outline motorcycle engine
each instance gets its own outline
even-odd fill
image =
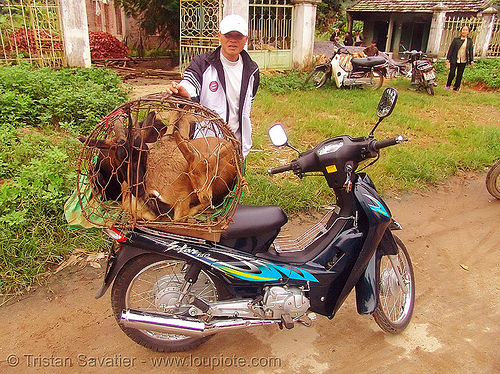
[[[302,290],[296,287],[284,287],[274,286],[267,289],[264,295],[263,304],[265,312],[267,317],[277,319],[284,315],[288,315],[292,318],[298,317],[304,315],[310,307],[310,303]]]

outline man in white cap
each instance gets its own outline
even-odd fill
[[[220,46],[212,51],[196,56],[185,70],[183,78],[179,83],[173,81],[166,92],[189,98],[217,112],[230,126],[236,137],[241,141],[243,158],[247,156],[252,145],[251,135],[252,127],[250,120],[251,105],[256,94],[259,84],[259,70],[257,65],[250,57],[244,48],[248,40],[248,29],[247,22],[239,15],[234,14],[225,16],[220,24],[218,35]]]

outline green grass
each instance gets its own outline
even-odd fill
[[[395,86],[399,92],[398,102],[391,116],[385,119],[375,133],[377,140],[402,134],[409,139],[408,143],[383,150],[379,161],[367,170],[382,193],[409,191],[426,188],[439,183],[462,170],[482,171],[500,157],[500,92],[479,92],[464,86],[460,93],[449,92],[442,87],[445,76],[444,72],[439,75],[440,84],[436,89],[435,97],[422,92],[409,91],[409,81],[403,77],[387,81],[384,86]],[[297,212],[332,204],[332,197],[323,177],[304,178],[301,182],[291,173],[269,177],[266,172],[269,167],[281,165],[296,157],[296,153],[288,149],[275,149],[268,139],[267,130],[273,123],[281,123],[286,128],[291,144],[300,150],[310,149],[323,140],[338,135],[367,136],[377,119],[375,110],[382,91],[371,91],[359,89],[338,89],[331,83],[318,90],[308,88],[298,92],[293,83],[287,94],[283,94],[283,87],[266,81],[263,89],[258,94],[253,107],[252,120],[254,127],[254,149],[247,158],[247,178],[250,193],[242,199],[249,204],[279,204],[289,212]]]

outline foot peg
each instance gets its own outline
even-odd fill
[[[294,326],[295,325],[290,316],[291,315],[282,315],[281,318],[281,326],[283,326],[287,329],[292,329]]]

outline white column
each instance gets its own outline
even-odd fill
[[[246,20],[248,21],[249,15],[249,1],[247,0],[223,0],[223,17],[230,14],[237,14],[241,16]]]
[[[60,0],[60,8],[62,29],[67,67],[91,67],[91,59],[86,11],[85,2],[80,0]]]
[[[495,23],[495,19],[497,12],[496,8],[490,7],[482,12],[482,18],[483,20],[480,32],[476,39],[474,50],[475,50],[475,56],[486,57],[487,53],[493,32],[493,30]]]
[[[321,0],[293,0],[294,6],[293,35],[292,40],[292,61],[294,69],[301,69],[308,68],[312,61],[315,35],[316,9]]]
[[[433,12],[434,11],[428,40],[428,44],[426,53],[437,57],[439,53],[440,46],[446,18],[446,12],[448,8],[441,3],[433,7]]]

